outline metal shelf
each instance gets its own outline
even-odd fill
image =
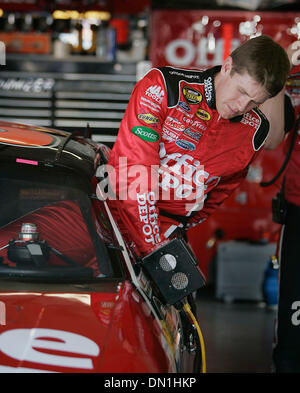
[[[88,58],[84,56],[58,60],[50,56],[18,55],[8,55],[5,67],[1,65],[0,84],[0,116],[2,120],[57,128],[68,131],[81,131],[85,129],[88,123],[93,132],[93,140],[110,144],[114,142],[132,90],[136,82],[136,63],[117,64],[97,62],[96,58]]]

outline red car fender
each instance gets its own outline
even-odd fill
[[[160,325],[153,315],[144,301],[133,288],[129,282],[126,282],[121,291],[119,301],[114,311],[113,324],[111,325],[110,338],[107,343],[102,361],[101,368],[102,372],[108,372],[113,369],[117,373],[126,372],[149,372],[153,373],[162,372],[176,372],[175,357],[175,351],[170,339],[169,340],[167,329],[161,330]],[[118,348],[122,347],[121,356]],[[116,353],[118,358],[115,358]]]

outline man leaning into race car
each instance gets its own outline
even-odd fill
[[[138,82],[134,88],[107,165],[112,193],[108,200],[109,205],[121,231],[128,242],[132,251],[138,256],[145,256],[172,237],[181,230],[199,224],[204,220],[228,197],[247,175],[249,165],[256,157],[263,146],[268,134],[269,126],[268,120],[257,107],[280,92],[285,84],[290,65],[287,55],[283,48],[267,36],[260,36],[248,40],[232,52],[221,65],[203,71],[178,69],[171,67],[154,68],[148,72],[142,80]]]

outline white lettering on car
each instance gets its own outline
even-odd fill
[[[15,329],[4,331],[0,336],[0,350],[6,355],[20,361],[25,361],[53,366],[86,369],[93,369],[93,363],[92,358],[98,356],[100,352],[98,345],[90,339],[79,334],[61,330],[41,328],[34,328],[30,329]],[[54,354],[52,351],[60,351],[64,355]],[[79,357],[73,356],[75,354],[81,355]]]

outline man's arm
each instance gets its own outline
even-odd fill
[[[211,190],[207,195],[207,197],[204,202],[204,206],[188,223],[194,226],[202,222],[212,215],[217,208],[228,198],[247,176],[248,170],[247,168],[229,176],[223,177],[216,187]]]
[[[271,98],[264,102],[259,108],[265,115],[269,121],[270,125],[269,134],[263,147],[267,150],[271,150],[276,148],[280,144],[283,139],[285,135],[284,129],[285,121],[284,107],[285,95],[285,87],[274,97]]]
[[[277,148],[284,138],[285,134],[289,131],[290,127],[290,121],[289,117],[291,112],[290,107],[289,101],[285,93],[286,88],[284,87],[275,97],[271,98],[263,103],[259,108],[265,115],[269,121],[270,127],[269,134],[263,147],[267,150],[271,150]],[[299,45],[295,45],[300,41],[296,41],[291,44],[286,50],[291,64],[291,68],[295,65],[294,63],[299,60],[300,53],[299,49]]]
[[[145,255],[164,240],[160,230],[159,213],[157,205],[158,191],[158,169],[160,164],[159,149],[163,123],[166,109],[167,95],[163,79],[158,70],[152,70],[135,86],[119,130],[118,136],[110,155],[109,163],[114,169],[115,179],[110,178],[110,183],[115,183],[117,218],[126,232],[127,237],[135,244],[137,254]]]

